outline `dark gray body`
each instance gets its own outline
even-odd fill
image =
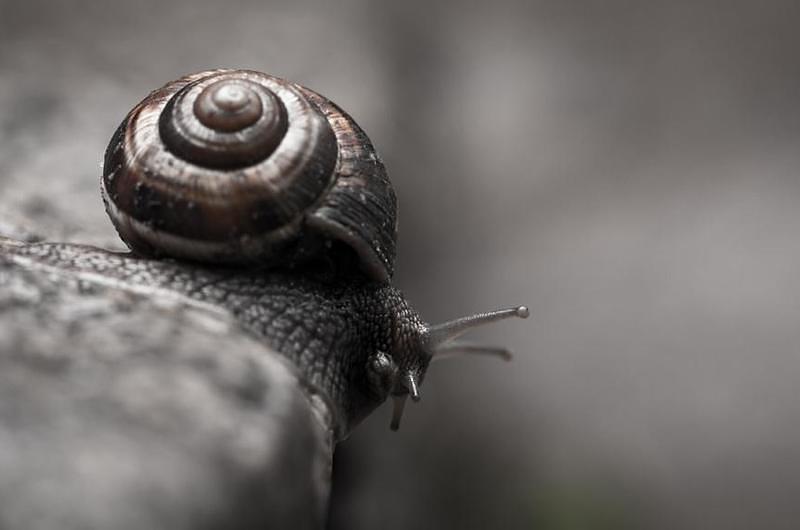
[[[214,268],[174,261],[145,259],[86,246],[48,243],[28,245],[3,244],[0,239],[0,248],[6,255],[35,267],[43,267],[90,281],[144,293],[158,292],[226,311],[246,329],[252,331],[270,347],[288,359],[301,373],[309,391],[327,402],[330,408],[336,439],[342,438],[362,419],[387,397],[371,388],[366,373],[367,360],[378,351],[391,353],[402,340],[397,336],[412,325],[420,325],[419,320],[398,291],[391,286],[367,280],[359,274],[349,277],[315,274],[303,269],[288,271],[244,270],[239,268]]]

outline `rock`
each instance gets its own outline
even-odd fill
[[[225,312],[153,293],[145,294],[15,262],[0,250],[0,517],[0,527],[10,530],[36,528],[82,529],[317,528],[323,525],[328,493],[332,444],[324,409],[308,397],[291,365],[245,330]]]

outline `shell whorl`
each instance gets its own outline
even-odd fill
[[[259,163],[274,152],[287,133],[288,125],[287,110],[282,101],[273,91],[261,84],[245,79],[225,77],[219,80],[212,77],[189,84],[180,90],[168,101],[159,118],[159,133],[167,149],[181,159],[206,167],[218,169],[234,169]],[[303,108],[302,112],[308,113],[308,109]]]
[[[350,117],[326,99],[301,86],[258,72],[243,70],[216,70],[185,76],[153,92],[130,112],[110,142],[105,159],[102,187],[106,208],[120,235],[133,250],[146,255],[165,255],[209,262],[234,263],[272,263],[303,258],[325,246],[325,241],[340,241],[355,251],[362,269],[373,279],[385,281],[392,276],[396,227],[396,199],[383,166],[368,139]]]

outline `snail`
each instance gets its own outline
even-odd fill
[[[285,356],[332,401],[343,434],[390,396],[395,400],[390,427],[398,429],[407,398],[419,401],[421,385],[431,360],[451,354],[472,353],[509,357],[508,350],[460,342],[456,338],[476,326],[512,317],[528,317],[526,306],[481,313],[436,325],[426,324],[392,284],[397,234],[397,203],[386,169],[364,131],[338,106],[310,89],[267,74],[248,70],[211,70],[188,75],[155,90],[129,112],[113,136],[105,154],[101,183],[103,202],[118,233],[135,255],[153,258],[165,257],[191,264],[250,290],[247,300],[236,302],[228,295],[219,298]]]

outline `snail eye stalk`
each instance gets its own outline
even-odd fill
[[[453,340],[472,329],[486,324],[516,317],[526,319],[529,315],[529,309],[525,306],[517,306],[519,307],[498,310],[489,312],[481,313],[460,318],[447,322],[429,327],[424,340],[426,344],[435,357],[436,353]]]
[[[493,356],[506,360],[510,360],[512,355],[509,350],[503,347],[487,346],[454,340],[465,333],[478,326],[511,318],[529,318],[529,309],[525,306],[515,307],[471,315],[440,324],[428,327],[422,337],[424,346],[433,360],[466,354],[473,354]],[[419,379],[416,373],[410,371],[406,373],[404,382],[407,392],[393,395],[394,404],[390,428],[394,431],[398,430],[408,395],[416,402],[420,401],[419,386]]]

